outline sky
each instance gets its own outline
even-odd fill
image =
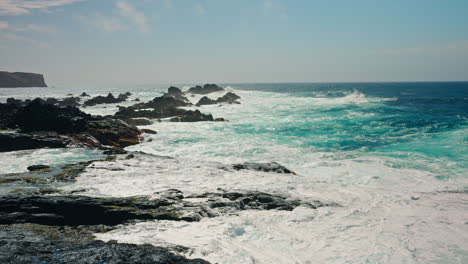
[[[44,73],[48,85],[148,84],[184,83],[301,82],[446,81],[468,81],[468,0],[0,0],[0,70]]]

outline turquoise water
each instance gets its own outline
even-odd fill
[[[293,105],[283,110],[275,110],[276,123],[251,123],[234,125],[232,129],[238,134],[256,134],[282,144],[305,148],[311,148],[315,151],[347,153],[354,156],[365,155],[387,156],[399,159],[399,163],[391,166],[424,169],[436,173],[438,178],[443,179],[449,177],[468,176],[468,83],[344,83],[342,84],[254,84],[237,85],[240,89],[280,93],[292,97],[316,99],[315,103]],[[335,104],[329,100],[336,100]]]

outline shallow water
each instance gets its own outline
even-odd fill
[[[128,151],[142,151],[151,155],[139,155],[134,159],[95,163],[66,190],[87,189],[86,195],[107,196],[149,195],[168,188],[176,188],[188,193],[222,190],[258,190],[306,200],[318,199],[332,201],[342,205],[314,210],[300,207],[291,212],[265,211],[245,211],[236,215],[205,219],[198,223],[158,221],[125,226],[109,233],[97,235],[102,240],[115,239],[123,242],[184,245],[193,249],[188,255],[220,263],[468,263],[468,195],[468,83],[345,83],[338,84],[231,84],[228,89],[241,96],[241,105],[203,106],[199,110],[230,120],[225,122],[174,123],[158,122],[146,127],[158,131],[158,135],[148,135],[142,144],[129,147]],[[0,154],[0,161],[7,172],[21,171],[28,165],[51,162],[61,162],[95,156],[95,152],[73,150],[59,155],[50,149],[29,153],[31,159],[13,158],[22,156],[15,152]],[[249,171],[228,171],[219,169],[220,165],[247,162],[278,162],[296,172],[297,176]],[[33,97],[37,95],[66,95],[73,88],[0,89],[0,101],[10,96]],[[113,92],[133,91],[133,98],[148,100],[161,94],[165,87],[114,87]],[[116,104],[82,109],[92,114],[111,114],[117,110]],[[104,88],[80,89],[94,95],[112,91]],[[209,95],[214,98],[221,96],[222,92]],[[200,96],[189,97],[195,103]],[[108,170],[116,166],[125,170]]]

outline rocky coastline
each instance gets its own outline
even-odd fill
[[[178,189],[168,189],[149,196],[115,197],[100,198],[80,195],[80,191],[66,192],[59,187],[72,182],[97,161],[113,162],[119,159],[131,159],[146,153],[128,152],[124,148],[140,143],[146,134],[156,134],[156,131],[136,127],[150,124],[156,120],[164,119],[170,122],[226,121],[221,117],[214,117],[196,110],[185,110],[186,106],[194,106],[186,96],[192,94],[205,95],[214,92],[221,92],[225,89],[214,84],[190,88],[186,93],[176,87],[170,87],[167,93],[146,102],[139,102],[127,107],[121,106],[113,116],[94,116],[81,111],[78,106],[87,107],[99,104],[118,103],[127,101],[131,93],[92,97],[82,103],[87,94],[76,97],[71,96],[64,99],[40,98],[25,101],[9,98],[6,103],[0,103],[0,152],[45,148],[88,148],[102,150],[106,158],[53,167],[47,164],[37,164],[28,167],[28,172],[18,173],[0,173],[0,255],[0,262],[5,263],[209,263],[204,260],[187,258],[182,254],[189,249],[182,247],[161,248],[149,245],[135,245],[118,243],[114,241],[105,242],[94,240],[93,234],[112,230],[118,225],[144,221],[157,220],[196,222],[206,218],[232,214],[244,210],[279,210],[290,211],[299,206],[314,208],[339,205],[321,201],[304,201],[252,190],[222,191],[186,195]],[[269,173],[282,173],[294,178],[294,172],[276,162],[235,164],[219,166],[219,170],[254,170]],[[234,93],[229,92],[215,100],[203,96],[195,106],[210,104],[228,104],[239,103],[240,97]]]

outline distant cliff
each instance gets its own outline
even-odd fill
[[[42,74],[29,73],[21,72],[10,72],[0,71],[0,88],[29,87],[47,87]]]

